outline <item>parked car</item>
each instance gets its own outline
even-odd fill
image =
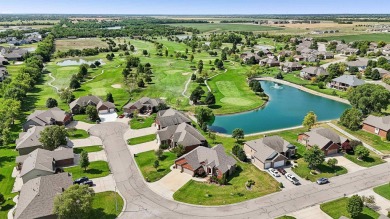
[[[123,117],[126,115],[122,114],[117,117],[121,118],[125,118]]]
[[[321,178],[316,181],[318,185],[320,185],[324,184],[329,183],[329,180],[326,178]]]
[[[93,185],[93,181],[92,180],[88,180],[83,182],[82,181],[81,185],[88,185],[90,187],[94,186]]]
[[[78,179],[77,179],[72,183],[74,184],[82,184],[84,182],[89,180],[88,177],[82,177]]]
[[[282,168],[278,168],[278,170],[277,168],[278,172],[282,174],[283,175],[285,175],[287,172]]]
[[[285,174],[286,179],[293,183],[295,185],[296,185],[300,184],[299,180],[294,176],[292,174],[288,173]]]
[[[269,168],[268,171],[270,174],[276,177],[280,177],[279,173],[277,172],[278,171],[272,168]]]

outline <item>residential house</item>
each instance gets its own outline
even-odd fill
[[[326,156],[338,153],[339,148],[340,149],[349,150],[350,148],[349,144],[349,140],[339,135],[330,129],[321,127],[317,128],[315,128],[308,132],[303,133],[299,134],[298,139],[298,141],[307,147],[310,147],[317,146],[324,152]]]
[[[42,176],[31,180],[24,184],[19,195],[18,202],[16,206],[14,217],[16,219],[29,219],[33,218],[48,219],[54,219],[58,217],[53,213],[54,205],[54,200],[56,195],[60,194],[73,184],[72,177],[69,173],[60,173],[54,175]]]
[[[100,113],[107,113],[114,112],[115,110],[115,104],[112,103],[108,101],[104,101],[100,98],[96,96],[92,95],[87,95],[89,96],[83,96],[75,100],[69,104],[70,109],[73,114],[77,114],[82,113],[88,105],[96,106],[97,111]]]
[[[317,62],[318,60],[317,55],[310,53],[304,53],[303,56],[304,59],[303,60],[307,62]]]
[[[254,57],[256,62],[260,62],[259,61],[261,58],[258,54],[249,52],[245,53],[242,53],[240,56],[241,59],[245,62],[246,62],[252,57]]]
[[[343,75],[331,80],[333,81],[331,81],[328,85],[328,87],[336,89],[345,91],[349,88],[352,87],[356,87],[365,83],[363,80],[357,78],[356,76],[352,75]]]
[[[72,165],[74,164],[74,157],[73,148],[60,147],[55,150],[51,151],[39,148],[27,155],[19,156],[15,159],[18,165],[17,167],[20,171],[20,175],[24,183],[32,179],[42,176],[55,174],[57,172],[61,172],[61,167]]]
[[[191,124],[191,120],[186,116],[182,113],[176,110],[172,109],[168,109],[166,110],[162,110],[157,113],[156,121],[155,122],[157,126],[158,129],[162,129],[166,127],[171,126],[178,125],[184,122],[184,123]]]
[[[42,144],[39,140],[41,131],[42,131],[46,128],[42,126],[34,126],[30,128],[25,132],[19,133],[19,137],[16,141],[16,149],[19,153],[19,155],[26,155],[39,148],[42,148]]]
[[[390,116],[379,117],[371,115],[370,115],[363,121],[363,125],[362,129],[366,131],[379,136],[383,138],[385,138],[389,135],[390,131]]]
[[[351,61],[346,63],[346,64],[348,67],[348,68],[352,67],[356,67],[361,71],[365,70],[368,64],[368,62],[369,60],[364,58],[360,58],[355,61]]]
[[[244,142],[244,150],[247,156],[251,161],[254,165],[260,169],[276,168],[278,167],[285,166],[288,159],[296,154],[296,147],[283,139],[279,136],[270,136],[265,138]]]
[[[293,57],[295,61],[299,62],[304,60],[304,57],[301,55],[294,55]]]
[[[390,77],[390,72],[382,68],[374,68],[371,70],[379,70],[377,71],[381,74],[380,75],[381,78]]]
[[[62,110],[57,107],[56,107],[46,110],[36,110],[31,114],[27,117],[27,121],[23,124],[23,131],[27,131],[30,128],[34,126],[38,126],[59,125],[66,125],[70,123],[73,119],[71,114],[66,112]]]
[[[158,99],[154,99],[147,97],[142,97],[142,98],[135,102],[131,102],[127,104],[123,107],[125,113],[132,114],[137,110],[139,113],[144,114],[150,114],[154,112],[157,112],[157,108],[160,103],[164,103],[161,99],[157,98]]]
[[[295,71],[302,70],[302,65],[298,62],[284,62],[286,63],[282,63],[280,68],[285,72],[287,73],[290,72]]]
[[[10,61],[18,61],[22,60],[24,55],[28,53],[28,50],[24,49],[16,48],[10,48],[4,55],[3,53],[4,58],[5,58]]]
[[[275,67],[280,65],[280,62],[274,58],[267,58],[260,60],[259,64],[261,65],[259,66],[262,66]]]
[[[334,53],[325,51],[321,51],[317,54],[320,55],[321,55],[325,58],[323,59],[333,59],[334,57]]]
[[[305,79],[310,80],[315,77],[326,76],[330,74],[322,67],[305,67],[307,68],[303,68],[300,73],[300,77]]]
[[[190,152],[186,154],[175,160],[175,168],[179,169],[183,172],[190,174],[192,176],[201,176],[205,175],[218,177],[216,178],[221,179],[225,176],[226,178],[233,173],[235,169],[236,165],[236,161],[233,157],[226,155],[223,145],[220,144],[212,148],[202,147],[198,147]]]
[[[181,144],[184,148],[186,153],[194,149],[199,146],[207,146],[207,141],[199,131],[196,128],[184,122],[182,124],[169,126],[157,131],[157,140],[159,145],[165,144],[169,145],[169,148],[173,148]]]

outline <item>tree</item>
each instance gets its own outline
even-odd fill
[[[340,118],[340,124],[341,124],[349,129],[353,131],[355,131],[359,129],[362,121],[363,121],[363,115],[361,111],[355,108],[349,108],[351,109],[346,109],[343,113]]]
[[[373,67],[369,66],[365,69],[364,74],[366,78],[371,78],[372,74],[372,68]]]
[[[205,103],[208,105],[212,105],[216,103],[215,97],[213,93],[212,92],[208,92],[208,93],[205,99]]]
[[[202,96],[205,92],[199,85],[191,94],[190,96],[190,100],[194,102],[195,104],[200,100]]]
[[[363,210],[363,202],[360,196],[356,195],[353,195],[352,197],[348,199],[347,210],[350,215],[352,218],[356,218]]]
[[[96,67],[99,67],[101,64],[101,62],[97,61],[94,62],[94,63]]]
[[[165,57],[168,57],[168,52],[169,54],[168,50],[165,50]]]
[[[90,163],[89,160],[88,153],[86,151],[82,151],[80,155],[80,159],[79,163],[80,167],[84,169],[84,173],[85,172]]]
[[[251,88],[255,93],[262,92],[264,91],[261,86],[261,84],[257,81],[256,80],[254,84],[253,82],[253,86]]]
[[[158,159],[158,160],[162,160],[163,154],[163,150],[161,149],[157,149],[155,152],[155,154]]]
[[[358,86],[356,88],[349,90],[347,94],[347,98],[350,102],[352,106],[362,111],[363,114],[366,115],[372,113],[372,112],[379,113],[383,110],[386,110],[390,102],[390,92],[384,86],[374,84],[366,83],[366,84]]]
[[[72,89],[75,89],[73,90],[80,88],[81,86],[80,82],[78,80],[76,76],[75,78],[75,74],[71,79],[69,87]]]
[[[88,105],[85,110],[86,115],[88,115],[88,116],[91,121],[95,121],[99,119],[98,113],[96,107],[97,106],[89,105]]]
[[[144,83],[143,79],[139,79],[137,83],[137,86],[141,88],[145,87],[145,83]]]
[[[65,126],[59,126],[53,125],[55,126],[49,126],[44,129],[40,134],[40,136],[39,140],[41,143],[43,148],[47,150],[51,150],[51,151],[57,148],[62,145],[66,145],[68,143],[67,142],[66,138],[68,133],[64,127]]]
[[[0,206],[5,203],[6,199],[5,201],[4,195],[0,193]],[[1,206],[0,208],[1,210]]]
[[[52,98],[48,98],[46,101],[46,107],[49,108],[57,107],[58,105],[58,103],[56,99]]]
[[[22,114],[21,105],[21,101],[13,99],[6,99],[4,100],[3,100],[1,105],[5,107],[7,109],[5,113],[10,120],[11,118],[11,123],[14,124],[14,121]],[[0,115],[3,117],[6,115],[2,114]]]
[[[192,53],[190,56],[190,62],[193,62],[194,58],[194,55]]]
[[[94,193],[93,189],[90,188],[86,185],[79,185],[77,184],[72,186],[67,189],[61,194],[57,195],[54,200],[54,207],[53,212],[57,215],[59,219],[80,219],[89,218],[92,210],[92,204]]]
[[[375,69],[372,71],[371,78],[374,80],[380,80],[381,78],[381,76],[378,70],[379,69]]]
[[[203,67],[203,61],[201,60],[199,60],[198,65],[198,72],[201,73],[202,73]]]
[[[172,152],[176,154],[177,158],[178,157],[182,156],[185,152],[185,149],[183,145],[179,144],[177,146],[172,149]]]
[[[337,165],[338,161],[336,158],[330,158],[329,160],[328,158],[327,164],[331,167],[333,168]]]
[[[282,79],[284,78],[282,73],[280,72],[274,77],[277,79],[283,80]]]
[[[143,50],[142,53],[144,56],[147,56],[148,54],[147,50]]]
[[[108,55],[107,53],[106,58],[108,61],[112,61],[113,59],[113,58],[109,53]]]
[[[317,121],[317,117],[315,113],[312,111],[310,111],[304,118],[302,125],[308,129],[309,131],[313,125],[314,126]]]
[[[152,82],[152,79],[148,74],[145,78],[145,82],[150,83]]]
[[[111,94],[110,92],[106,94],[106,101],[113,103],[114,103],[114,101],[112,93]]]
[[[195,112],[195,116],[199,125],[203,125],[203,123],[208,123],[212,121],[214,117],[214,114],[212,110],[208,108],[204,107],[196,107]]]
[[[386,136],[386,140],[389,141],[390,141],[390,132],[388,132]]]
[[[236,141],[237,143],[239,139],[244,139],[244,130],[240,128],[235,128],[237,129],[234,129],[232,133],[232,137],[236,139]]]
[[[359,159],[361,160],[369,156],[370,153],[368,149],[362,145],[360,145],[355,148],[355,152]]]
[[[59,95],[61,100],[64,102],[69,104],[70,103],[75,99],[75,95],[74,97],[72,90],[68,88],[67,88],[60,90],[60,91]]]
[[[153,166],[157,171],[157,169],[160,165],[159,160],[155,160],[153,164]]]
[[[323,151],[317,146],[315,144],[315,146],[311,148],[304,153],[304,161],[308,163],[310,169],[315,168],[321,164],[325,161],[325,155]]]
[[[348,71],[353,75],[354,75],[359,72],[359,71],[358,67],[354,66],[349,67],[349,70]]]
[[[194,81],[196,80],[196,74],[192,74],[191,76],[191,80]]]
[[[83,64],[79,66],[79,72],[78,73],[84,77],[88,74],[88,65],[84,64]]]

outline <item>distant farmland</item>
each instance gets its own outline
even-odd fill
[[[283,28],[276,27],[264,26],[252,24],[236,24],[216,23],[186,23],[184,24],[170,24],[168,25],[177,26],[190,27],[195,28],[202,32],[208,32],[213,31],[217,32],[226,31],[268,31],[283,30]]]
[[[319,37],[328,40],[345,40],[346,42],[357,41],[364,41],[364,40],[368,41],[372,41],[376,42],[383,41],[389,43],[390,43],[390,33],[374,33],[370,34],[366,34],[354,35],[334,36],[324,37]]]

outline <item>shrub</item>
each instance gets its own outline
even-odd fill
[[[319,82],[318,85],[319,90],[320,89],[324,89],[325,85],[324,82]]]
[[[164,143],[163,145],[162,143],[159,147],[160,149],[165,150],[169,148],[169,145]]]
[[[387,141],[390,141],[390,132],[388,132],[386,136]]]
[[[279,182],[279,188],[284,188],[284,186],[282,182]]]

